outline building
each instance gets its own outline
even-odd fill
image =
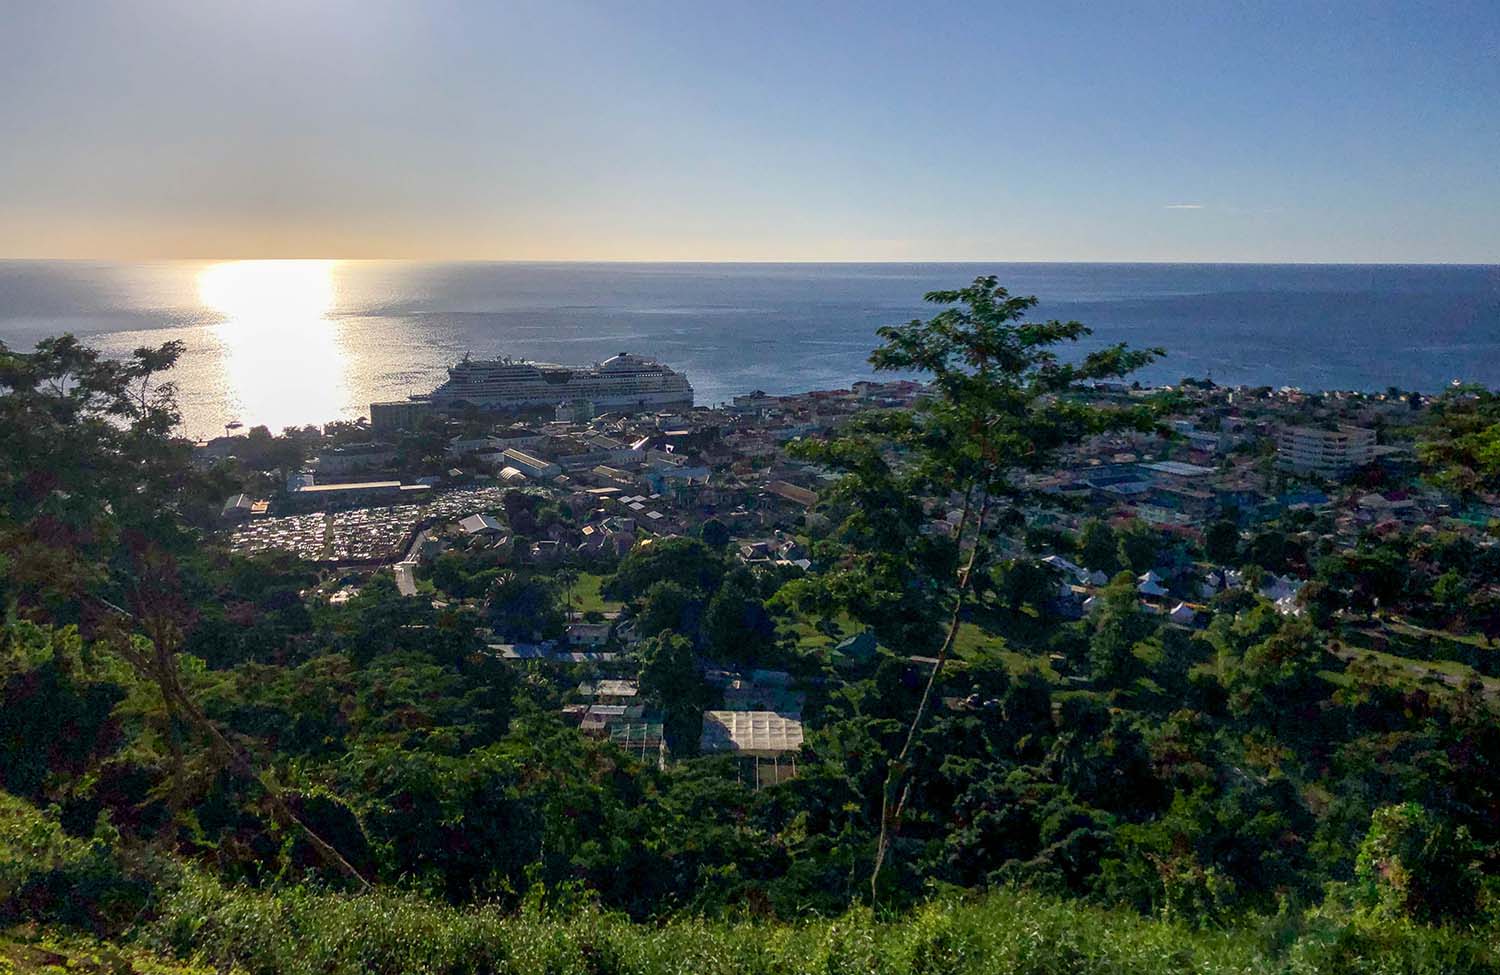
[[[612,727],[618,724],[641,722],[645,708],[640,705],[618,705],[594,704],[589,706],[584,713],[579,726],[583,733],[600,737],[609,735]]]
[[[388,444],[369,442],[330,448],[317,456],[317,471],[319,475],[343,474],[382,467],[393,461],[396,456],[395,448]]]
[[[554,417],[557,421],[575,423],[586,423],[594,418],[597,414],[594,403],[587,399],[571,399],[560,402],[556,407]]]
[[[1296,426],[1285,427],[1278,431],[1276,442],[1278,468],[1295,473],[1334,478],[1371,463],[1374,456],[1376,436],[1373,430],[1342,424],[1334,427]]]
[[[796,757],[805,739],[801,720],[769,711],[747,711],[711,710],[704,713],[700,750],[704,754],[731,754],[746,760],[753,774],[756,787],[774,784],[796,776]]]
[[[813,507],[818,502],[818,494],[812,490],[781,480],[771,480],[766,485],[766,492],[807,508]]]
[[[418,484],[404,485],[399,481],[362,482],[301,485],[288,493],[288,502],[295,507],[305,510],[309,509],[380,504],[421,503],[431,494],[431,486]]]
[[[666,751],[662,722],[630,721],[618,721],[608,727],[609,738],[614,744],[633,755],[642,762],[652,761],[659,767],[665,767]]]
[[[370,404],[370,429],[376,433],[384,433],[416,429],[424,418],[432,411],[430,405],[423,401],[405,400]]]
[[[246,494],[240,493],[229,497],[225,502],[221,510],[221,519],[225,521],[234,522],[246,521],[250,519],[255,502]]]
[[[639,694],[639,686],[637,681],[624,679],[607,678],[594,681],[584,681],[578,685],[576,692],[579,696],[590,699],[599,704],[632,704]]]
[[[605,645],[608,641],[611,628],[611,623],[594,623],[582,622],[569,624],[565,631],[565,640],[570,646],[585,647],[599,647]]]
[[[559,465],[546,461],[515,448],[507,448],[503,453],[506,466],[516,469],[531,478],[539,480],[548,480],[557,476],[563,472]]]
[[[475,536],[475,535],[495,538],[505,533],[505,525],[491,515],[481,513],[469,516],[460,520],[459,527],[466,535]]]

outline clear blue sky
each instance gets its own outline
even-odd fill
[[[566,259],[1500,261],[1500,3],[1022,3],[613,2],[475,3],[280,0],[0,1],[0,256],[369,257]]]

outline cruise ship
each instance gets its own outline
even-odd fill
[[[460,410],[471,406],[483,409],[502,410],[554,406],[566,401],[589,401],[599,412],[692,406],[694,394],[686,376],[651,358],[623,352],[591,366],[573,367],[508,358],[481,360],[466,358],[448,369],[449,378],[425,399],[439,410]]]

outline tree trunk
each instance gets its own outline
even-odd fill
[[[870,880],[871,906],[875,906],[878,899],[878,880],[890,848],[899,830],[902,815],[911,790],[911,783],[909,779],[911,756],[918,734],[931,706],[931,701],[944,666],[950,655],[962,621],[961,615],[971,588],[971,581],[990,500],[987,491],[983,497],[978,514],[976,538],[966,563],[959,573],[957,593],[945,636],[924,689],[900,753],[890,764],[881,799],[881,822]],[[970,512],[968,495],[958,529],[958,543],[962,544]]]

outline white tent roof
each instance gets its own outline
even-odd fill
[[[796,750],[801,747],[804,738],[802,721],[769,711],[707,711],[704,715],[704,724],[700,747],[703,752],[730,752],[749,755],[774,755]]]

